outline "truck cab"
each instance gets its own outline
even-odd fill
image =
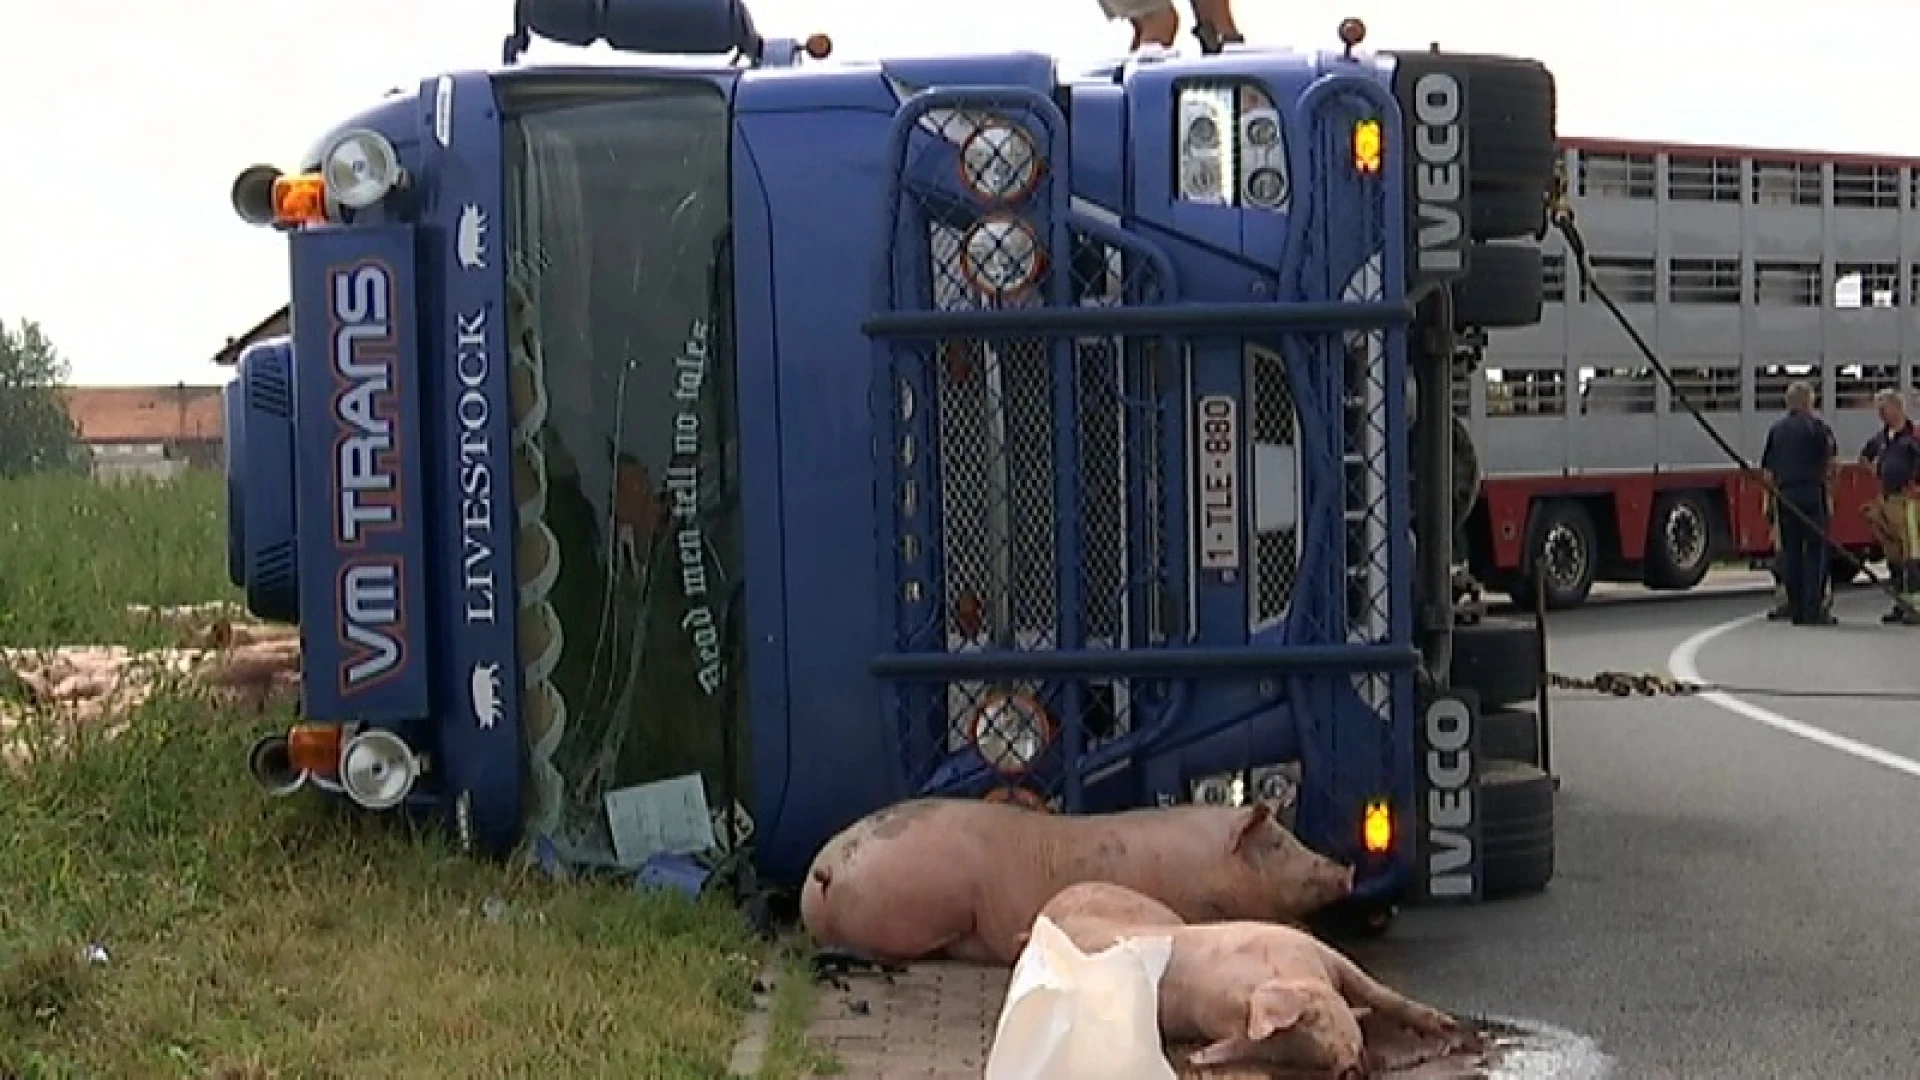
[[[616,0],[594,7],[522,0],[515,37],[724,58],[708,66],[508,67],[435,76],[329,131],[295,169],[248,168],[232,193],[241,218],[289,236],[292,333],[251,345],[227,394],[233,574],[255,612],[303,627],[303,717],[255,747],[254,772],[277,795],[316,786],[370,808],[436,816],[478,852],[541,848],[572,862],[632,868],[657,852],[742,848],[772,882],[796,882],[824,840],[862,814],[917,795],[989,798],[1070,814],[1231,796],[1278,799],[1309,846],[1356,866],[1362,900],[1481,895],[1491,870],[1474,796],[1491,770],[1475,760],[1480,697],[1455,690],[1453,379],[1474,332],[1520,320],[1539,309],[1539,249],[1553,150],[1551,76],[1531,62],[1438,53],[1366,53],[1351,19],[1338,49],[1143,55],[1073,76],[1035,52],[822,64],[830,44],[764,39],[735,0]]]

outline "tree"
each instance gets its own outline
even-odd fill
[[[74,466],[79,459],[79,435],[61,391],[70,368],[35,322],[23,319],[11,330],[0,320],[0,477]]]

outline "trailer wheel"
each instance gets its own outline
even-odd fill
[[[1597,544],[1595,530],[1589,513],[1580,503],[1570,500],[1549,500],[1536,505],[1532,515],[1526,551],[1528,563],[1523,587],[1531,597],[1536,579],[1544,581],[1545,605],[1550,610],[1563,610],[1581,606],[1590,592],[1595,579]]]
[[[1482,759],[1495,759],[1540,766],[1540,732],[1537,712],[1533,709],[1508,707],[1486,710],[1478,719],[1479,748]]]
[[[1454,321],[1456,329],[1476,328],[1490,330],[1520,328],[1538,324],[1542,317],[1544,286],[1542,252],[1536,247],[1512,244],[1476,244],[1470,253],[1467,276],[1453,286]]]
[[[1698,584],[1710,569],[1714,552],[1713,514],[1707,499],[1697,491],[1662,494],[1656,501],[1650,518],[1643,580],[1650,588],[1666,590],[1687,590]]]
[[[1484,714],[1534,699],[1539,689],[1539,639],[1530,622],[1507,618],[1487,617],[1475,625],[1454,627],[1449,682],[1458,689],[1473,691]]]
[[[1495,899],[1543,890],[1555,872],[1554,812],[1554,779],[1535,766],[1519,762],[1483,758],[1480,782],[1481,803],[1482,899]]]

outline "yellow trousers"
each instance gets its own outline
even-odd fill
[[[1899,585],[1902,598],[1910,604],[1920,603],[1920,575],[1909,565],[1920,559],[1920,501],[1903,492],[1878,496],[1863,507],[1865,519],[1885,555],[1889,568]]]

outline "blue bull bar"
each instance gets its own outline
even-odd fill
[[[952,181],[955,139],[941,127],[983,109],[1020,126],[1047,163],[1064,140],[1065,119],[1050,98],[1031,89],[957,87],[923,91],[902,104],[890,134],[889,249],[874,276],[875,312],[862,327],[874,343],[879,518],[889,542],[881,544],[882,623],[894,632],[871,664],[902,767],[902,793],[995,794],[1039,776],[1057,778],[1062,810],[1086,811],[1090,785],[1121,762],[1201,742],[1275,707],[1277,681],[1391,672],[1396,686],[1420,663],[1403,613],[1367,642],[1292,618],[1287,642],[1194,642],[1186,602],[1201,575],[1190,566],[1189,419],[1181,345],[1191,340],[1199,369],[1201,347],[1263,334],[1285,338],[1286,366],[1338,365],[1341,335],[1401,333],[1414,316],[1397,281],[1382,286],[1379,299],[1333,300],[1296,267],[1291,301],[1181,304],[1172,261],[1155,242],[1070,207],[1066,180],[1047,168],[1019,208],[1052,258],[1026,301],[943,302],[941,231],[956,232],[982,213]],[[1014,769],[992,761],[981,741],[982,697],[1040,705],[1051,739]],[[1303,118],[1345,89],[1388,118],[1398,116],[1385,89],[1363,77],[1325,78],[1295,106]],[[1255,704],[1198,709],[1197,699],[1208,681],[1261,686]],[[1322,474],[1342,476],[1340,420],[1316,422]],[[1109,303],[1088,305],[1081,253],[1102,250]],[[1097,725],[1124,683],[1137,692],[1140,723]],[[969,747],[953,738],[954,687],[974,685]],[[983,596],[960,595],[949,578],[983,579],[1024,559],[1044,572],[1003,572]],[[1002,473],[997,494],[967,496],[962,487],[992,491],[990,479],[954,480],[955,461],[972,458],[977,473]],[[997,499],[1019,510],[965,538],[975,511]],[[962,405],[961,381],[992,384],[988,413]],[[1344,559],[1338,536],[1307,541],[1325,546],[1301,567]],[[999,434],[969,436],[963,423],[999,412]],[[1025,354],[1025,404],[1011,374],[1014,354]],[[1337,583],[1316,603],[1331,610],[1348,601]],[[1302,212],[1292,227],[1296,250],[1308,224]],[[1029,683],[1011,696],[979,687]],[[1316,162],[1295,148],[1296,176]],[[1403,509],[1381,519],[1404,530]],[[1404,577],[1408,561],[1396,556],[1392,573]],[[1102,532],[1101,514],[1122,524]]]

